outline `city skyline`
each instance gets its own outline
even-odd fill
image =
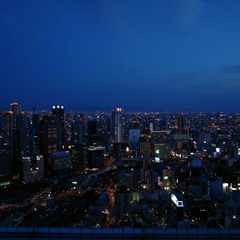
[[[0,1],[1,10],[0,15],[0,30],[2,37],[0,41],[1,54],[0,59],[1,63],[0,70],[2,96],[1,109],[13,102],[19,102],[26,109],[30,109],[38,102],[37,108],[42,109],[56,103],[64,104],[67,109],[79,110],[83,108],[97,110],[113,109],[120,106],[127,110],[148,111],[237,111],[240,102],[237,97],[239,93],[240,62],[239,58],[240,50],[238,45],[240,38],[240,31],[238,27],[240,4],[237,0],[230,3],[224,1],[212,2],[204,0],[142,1],[76,1],[68,2],[59,0],[57,4],[53,1]]]

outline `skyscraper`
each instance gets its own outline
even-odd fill
[[[114,194],[114,213],[115,221],[125,221],[129,219],[130,209],[130,192],[128,191],[126,186],[119,186],[121,187],[117,188]]]
[[[31,156],[25,155],[23,156],[22,157],[22,181],[25,182],[32,182],[36,180],[42,179],[44,176],[44,163],[43,156],[41,155],[33,155]]]
[[[61,127],[60,129],[59,123],[55,117],[51,116],[43,116],[43,117],[40,122],[39,129],[39,134],[40,148],[41,152],[43,155],[47,165],[48,164],[50,163],[50,154],[59,150],[61,145],[60,137],[61,131],[60,133]]]
[[[85,125],[84,121],[80,120],[79,120],[72,122],[72,132],[71,139],[73,144],[76,145],[84,144],[85,142]]]
[[[13,111],[14,116],[16,116],[20,113],[21,109],[21,105],[18,103],[11,103],[10,105],[10,109],[9,109],[12,113]]]
[[[129,125],[130,125],[129,134],[129,144],[131,148],[135,148],[137,145],[138,141],[140,137],[140,126],[139,121],[136,121],[130,120]]]
[[[178,117],[178,133],[180,134],[184,134],[184,118],[182,113],[180,113]]]
[[[64,106],[62,105],[53,105],[52,108],[52,115],[55,116],[59,123],[61,130],[61,143],[64,144],[65,140],[65,125],[64,110]]]
[[[124,112],[122,108],[116,108],[116,109],[112,111],[112,131],[114,142],[119,143],[120,143],[124,142],[124,129],[123,118],[123,114]]]

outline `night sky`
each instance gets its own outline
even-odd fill
[[[0,109],[7,109],[10,102],[19,102],[24,110],[30,110],[33,105],[37,104],[36,109],[51,108],[51,104],[64,104],[68,110],[95,109],[111,109],[119,106],[126,110],[159,111],[171,110],[184,111],[213,111],[240,110],[240,0],[210,0],[103,0],[0,0],[0,62],[1,96]]]

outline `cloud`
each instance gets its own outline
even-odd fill
[[[189,87],[191,87],[196,83],[203,77],[202,74],[195,72],[187,72],[166,78],[166,82],[168,82],[172,84],[179,84],[186,88],[186,84]]]
[[[224,66],[221,70],[225,73],[231,74],[234,73],[232,74],[240,73],[240,64],[236,64],[231,66],[225,67]]]
[[[198,19],[199,15],[201,12],[203,8],[203,4],[201,0],[178,0],[177,3],[177,18],[179,25],[184,26],[188,26],[194,24]]]
[[[240,93],[240,81],[235,79],[236,80],[220,81],[215,81],[204,84],[199,85],[198,88],[199,89],[199,93],[201,93],[209,95],[229,95],[233,94]]]

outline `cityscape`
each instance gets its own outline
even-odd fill
[[[127,112],[119,106],[110,112],[83,112],[67,111],[63,105],[51,105],[52,111],[36,110],[34,105],[31,111],[24,111],[20,103],[11,103],[8,111],[2,111],[0,115],[1,132],[0,205],[0,226],[91,227],[98,228],[127,227],[174,228],[184,229],[189,228],[240,228],[240,117],[240,113],[206,112],[195,113],[149,112]]]
[[[70,1],[60,0],[36,1],[0,0],[0,77],[1,81],[0,122],[0,240],[31,239],[136,239],[189,239],[193,240],[214,239],[240,239],[240,74],[240,27],[240,1],[176,0],[117,0],[74,0]]]

